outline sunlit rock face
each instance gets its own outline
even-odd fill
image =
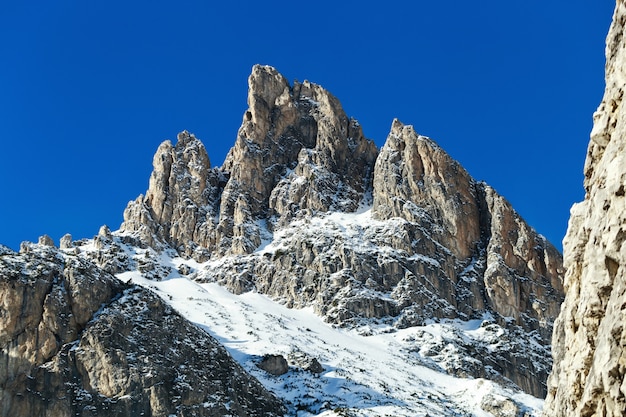
[[[406,126],[395,119],[390,133],[376,163],[374,189],[373,209],[376,217],[382,219],[401,217],[411,222],[420,223],[426,217],[439,227],[432,230],[437,234],[436,238],[458,258],[468,258],[477,252],[481,239],[480,209],[478,201],[480,192],[475,189],[477,185],[466,171],[431,140],[416,133],[412,126]]]
[[[22,253],[16,253],[1,247],[0,256],[0,416],[15,417],[50,416],[58,417],[83,416],[159,416],[178,415],[201,416],[229,415],[246,416],[281,416],[285,411],[281,403],[243,370],[216,340],[183,318],[150,291],[123,283],[91,262],[68,251],[62,252],[45,243],[39,244],[24,244]]]
[[[378,220],[406,219],[406,229],[413,238],[410,245],[395,246],[411,255],[417,254],[436,260],[438,267],[412,273],[420,283],[420,293],[430,286],[435,285],[434,298],[445,301],[451,308],[433,312],[433,316],[474,317],[482,311],[494,312],[499,323],[519,326],[527,332],[536,332],[542,344],[547,345],[551,336],[553,319],[557,314],[563,297],[561,256],[553,246],[526,224],[505,199],[485,183],[477,182],[455,161],[430,139],[417,134],[411,126],[406,126],[396,120],[377,160],[374,172],[373,202],[372,215]],[[526,390],[540,396],[546,391],[543,382],[547,376],[547,368],[532,365],[547,362],[531,360],[528,354],[507,358],[509,366],[498,365],[501,372]],[[402,312],[424,303],[424,296],[415,296],[415,290],[398,285],[393,294],[401,299],[409,298],[412,302]],[[518,369],[532,369],[533,377],[522,376]]]
[[[383,220],[401,217],[413,225],[413,233],[418,235],[421,230],[427,232],[416,240],[421,243],[411,248],[405,246],[401,249],[435,258],[443,265],[448,265],[444,274],[453,281],[455,288],[471,292],[463,307],[463,297],[456,293],[453,298],[462,312],[488,308],[529,329],[540,329],[545,340],[550,337],[551,327],[543,325],[556,316],[562,295],[561,258],[557,250],[525,223],[506,200],[485,183],[477,182],[455,161],[430,139],[417,134],[411,126],[406,126],[396,120],[377,160],[374,175],[373,206],[372,211],[375,218]],[[481,265],[479,284],[466,286],[463,282],[472,281],[468,276],[467,265]]]
[[[585,200],[573,206],[564,246],[566,272],[565,279],[566,298],[555,325],[553,341],[554,365],[549,381],[549,389],[545,409],[545,416],[626,416],[626,176],[626,114],[622,102],[626,81],[626,42],[624,38],[626,27],[626,7],[623,0],[618,0],[606,44],[606,87],[603,99],[594,116],[594,124],[585,164]]]
[[[180,133],[176,145],[166,140],[157,151],[147,193],[127,205],[121,230],[128,242],[161,250],[171,247],[184,257],[211,262],[211,267],[195,275],[196,280],[218,282],[237,294],[254,289],[294,308],[310,306],[330,323],[355,327],[369,320],[401,329],[422,324],[427,320],[454,319],[470,320],[490,313],[495,323],[510,332],[496,348],[488,343],[477,356],[481,364],[475,376],[506,379],[539,397],[545,395],[545,382],[551,363],[548,347],[553,323],[563,297],[561,255],[545,238],[530,228],[503,197],[485,183],[476,181],[434,141],[416,133],[413,127],[394,120],[385,144],[379,151],[371,140],[365,138],[358,122],[346,115],[337,99],[322,87],[307,81],[290,83],[272,67],[256,65],[249,78],[248,106],[234,144],[221,167],[211,168],[204,145],[189,132]],[[121,249],[114,253],[100,253],[95,261],[108,270],[119,273],[125,265]],[[154,266],[149,277],[159,279],[160,270]]]

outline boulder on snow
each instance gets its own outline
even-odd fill
[[[282,375],[288,372],[289,368],[287,361],[282,355],[275,355],[269,354],[264,356],[257,366],[267,372],[273,375],[278,376]]]

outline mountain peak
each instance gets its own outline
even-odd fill
[[[557,250],[525,223],[510,205],[489,186],[477,182],[432,139],[417,134],[413,127],[394,119],[386,142],[380,151],[363,134],[360,125],[345,114],[338,99],[320,86],[307,81],[290,85],[280,73],[270,66],[254,66],[249,79],[248,105],[234,145],[221,168],[211,168],[204,146],[193,135],[183,131],[174,147],[168,140],[157,149],[148,192],[127,206],[121,231],[135,235],[145,245],[157,248],[173,247],[181,256],[217,262],[220,266],[198,276],[200,281],[216,281],[238,294],[253,289],[295,307],[311,306],[328,321],[351,327],[366,319],[383,320],[397,328],[419,325],[432,318],[468,320],[488,314],[513,333],[534,332],[534,342],[548,345],[553,321],[563,296],[561,258]],[[508,351],[493,359],[502,375],[535,395],[544,394],[550,355],[528,357]],[[354,217],[360,207],[363,224],[334,222],[333,212]],[[511,363],[533,370],[528,374],[519,373]],[[482,374],[493,377],[491,370]]]
[[[92,328],[108,327],[112,321],[123,322],[113,311],[122,308],[140,321],[173,315],[144,292],[129,297],[132,282],[159,292],[165,301],[189,313],[190,320],[210,327],[212,319],[206,317],[207,308],[220,310],[218,301],[205,294],[215,282],[229,290],[232,297],[251,291],[270,297],[273,308],[311,308],[294,314],[319,314],[327,323],[317,320],[316,330],[332,325],[342,328],[327,339],[354,334],[364,341],[367,335],[398,334],[385,342],[389,358],[398,356],[391,350],[402,349],[399,369],[412,362],[418,375],[425,367],[457,377],[486,378],[501,386],[542,397],[550,364],[550,334],[563,297],[561,256],[553,246],[534,231],[494,189],[476,181],[432,139],[419,135],[412,126],[393,119],[387,140],[380,150],[364,135],[360,123],[346,115],[338,99],[322,87],[308,81],[290,83],[273,67],[256,65],[249,76],[248,106],[234,144],[221,167],[212,167],[204,144],[189,131],[179,133],[175,144],[166,139],[155,152],[148,190],[127,205],[120,231],[104,229],[93,239],[73,242],[68,236],[59,249],[43,244],[28,246],[23,256],[46,255],[58,260],[79,259],[109,281],[114,273],[124,284],[121,298],[108,300],[112,306]],[[400,402],[388,388],[371,398],[378,388],[358,387],[359,399],[392,405],[407,415],[424,414],[423,397],[405,391]],[[314,355],[307,343],[327,343],[317,336],[294,338],[285,333],[293,345],[282,351],[262,354],[317,359],[316,354],[337,355],[326,347]],[[472,409],[493,410],[505,403],[519,412],[513,397],[497,401],[483,393]],[[323,382],[313,380],[307,389],[324,391],[335,385],[327,376],[340,374],[339,363],[333,359]],[[463,395],[437,410],[447,416],[465,410]],[[89,387],[89,390],[124,397],[126,388],[120,385]],[[18,272],[23,261],[0,247],[1,260]],[[303,404],[298,397],[288,407],[322,414],[326,406]],[[270,398],[255,405],[279,415],[284,410]],[[253,340],[259,327],[268,321],[258,321],[237,337]],[[346,399],[333,393],[319,397],[329,404],[346,404]],[[288,363],[276,378],[305,378],[290,372]],[[251,372],[262,372],[251,358],[242,360]],[[12,271],[5,288],[22,275]],[[288,392],[291,384],[280,382],[275,388]],[[204,311],[198,317],[187,308],[193,305]],[[245,313],[246,321],[269,316]],[[134,328],[130,319],[119,331],[128,332]],[[136,387],[151,383],[139,374]],[[54,274],[46,274],[47,281],[59,286]],[[98,309],[102,303],[95,298],[89,306]],[[153,307],[141,309],[141,299]],[[278,323],[287,328],[281,312]],[[208,366],[202,360],[193,362],[200,367]],[[129,339],[120,338],[124,350]],[[98,338],[98,345],[110,346]],[[385,382],[396,377],[388,373]]]
[[[144,240],[170,244],[187,256],[205,259],[212,253],[249,253],[261,244],[261,231],[258,220],[273,218],[281,225],[305,212],[316,212],[334,209],[354,211],[371,187],[373,165],[378,151],[374,143],[364,137],[360,125],[345,114],[338,100],[322,87],[307,81],[290,86],[285,78],[272,67],[255,65],[249,78],[248,106],[234,145],[221,168],[211,169],[205,148],[191,133],[182,132],[175,148],[168,140],[161,144],[154,158],[150,186],[145,196],[129,204],[121,230],[141,233]]]

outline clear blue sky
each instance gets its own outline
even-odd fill
[[[0,8],[0,175],[3,193],[0,208],[0,242],[14,248],[45,233],[57,240],[68,232],[77,238],[94,236],[102,224],[118,229],[126,203],[147,189],[153,154],[160,142],[187,128],[206,144],[213,165],[220,165],[234,141],[246,107],[247,76],[255,63],[272,65],[290,79],[309,80],[325,87],[340,99],[347,113],[360,121],[366,135],[382,147],[394,116],[434,139],[478,179],[486,181],[508,199],[523,217],[560,248],[571,204],[583,198],[582,171],[593,114],[603,95],[604,42],[614,7],[612,0],[444,1],[317,1],[313,2],[261,1],[216,2],[204,1],[38,1],[1,3]]]

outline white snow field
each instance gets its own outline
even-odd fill
[[[543,404],[542,400],[484,379],[460,378],[449,375],[426,355],[422,350],[439,346],[443,333],[452,332],[465,338],[478,339],[485,336],[481,320],[463,322],[456,320],[399,330],[389,327],[372,325],[366,329],[341,329],[326,323],[310,309],[290,309],[260,294],[251,291],[237,296],[215,283],[200,284],[174,271],[165,279],[157,281],[144,278],[138,270],[118,274],[119,279],[132,282],[153,290],[184,316],[219,340],[242,366],[285,402],[293,416],[303,417],[316,416],[493,416],[486,409],[497,412],[499,416],[539,416]],[[317,358],[325,370],[318,375],[292,366],[286,374],[274,376],[256,366],[265,354],[279,354],[287,357],[291,353]],[[183,263],[197,271],[206,271],[210,263],[202,264],[176,257],[169,257],[165,251],[160,257],[160,263],[177,271]],[[454,350],[452,345],[440,349],[438,362],[455,359]],[[143,249],[131,248],[134,256],[142,256]]]

